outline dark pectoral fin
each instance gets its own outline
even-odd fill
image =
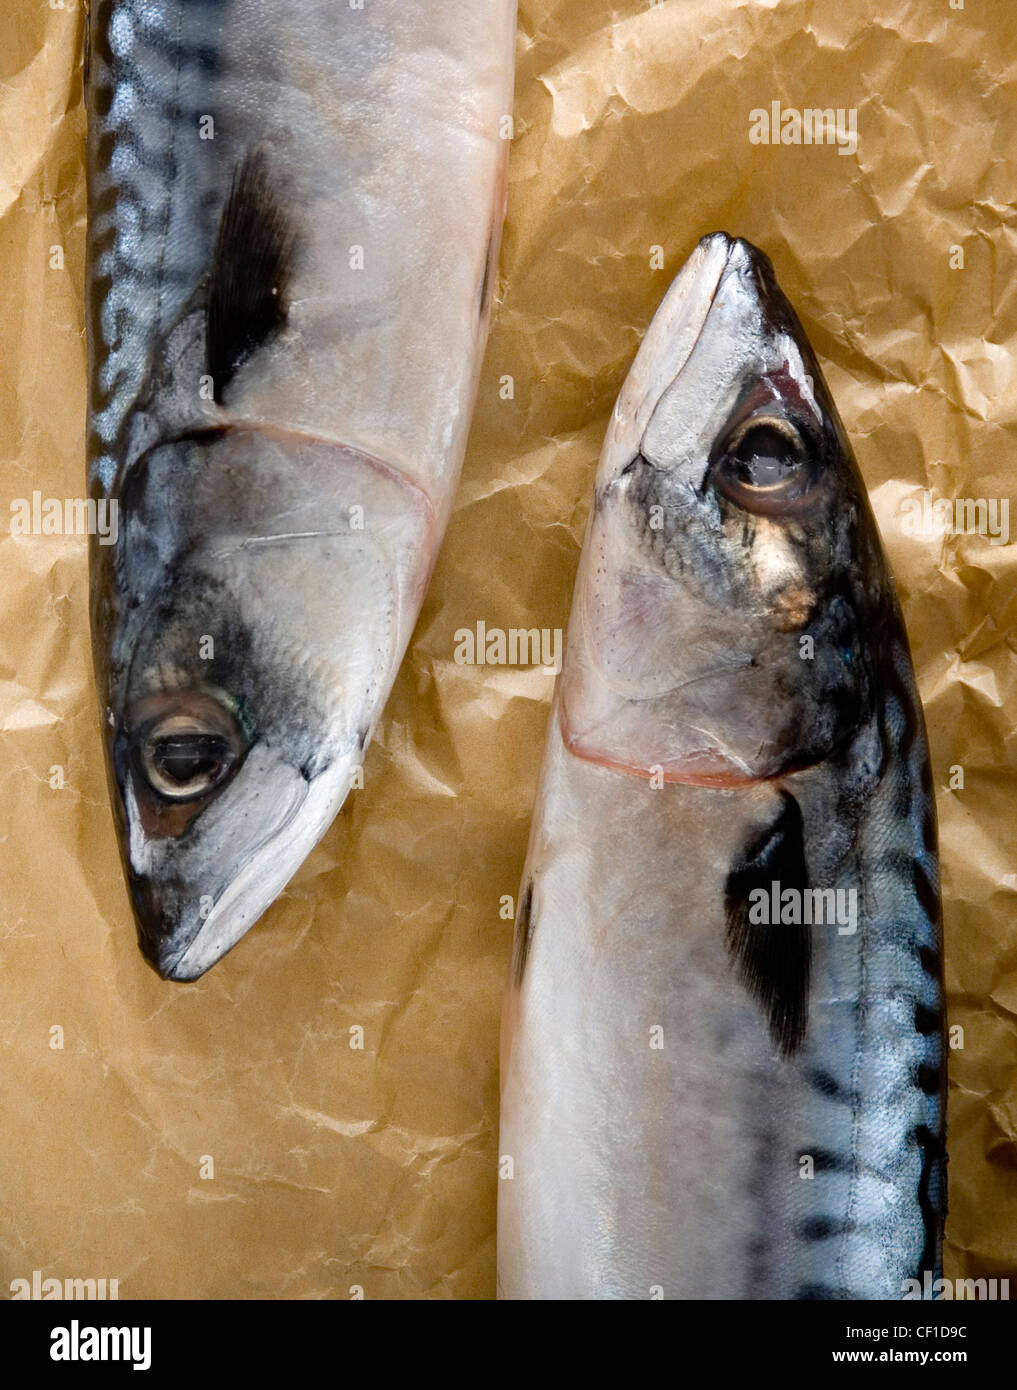
[[[277,179],[263,150],[250,149],[236,170],[222,214],[211,270],[207,314],[207,369],[213,380],[215,400],[221,402],[224,390],[240,365],[286,321],[288,289],[295,239]]]
[[[750,920],[754,890],[763,890],[769,904],[772,884],[779,881],[781,890],[796,889],[801,906],[808,880],[804,849],[802,812],[795,798],[785,791],[782,795],[782,807],[775,819],[764,827],[753,830],[726,880],[725,895],[728,951],[742,981],[764,1010],[774,1040],[785,1057],[790,1057],[800,1048],[806,1032],[811,954],[810,928],[804,925]]]

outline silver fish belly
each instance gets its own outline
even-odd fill
[[[91,13],[86,84],[89,120],[90,491],[118,508],[115,545],[97,538],[91,551],[93,641],[115,817],[142,950],[163,977],[194,980],[234,945],[280,892],[341,806],[404,655],[453,502],[484,347],[502,224],[515,28],[515,0],[481,0],[464,8],[435,0],[372,0],[362,9],[328,0],[99,0]]]
[[[938,1277],[945,1198],[943,1021],[936,815],[924,724],[899,606],[856,462],[812,350],[763,253],[720,232],[701,241],[656,314],[614,410],[597,473],[524,873],[503,1023],[498,1252],[499,1295],[506,1298],[895,1299],[919,1295],[925,1272]]]

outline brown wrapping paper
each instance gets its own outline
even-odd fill
[[[10,500],[84,495],[82,10],[75,0],[9,0],[0,21],[0,510],[2,879],[0,883],[0,1297],[19,1277],[118,1279],[120,1297],[487,1298],[494,1294],[498,1024],[511,930],[500,900],[517,892],[553,679],[538,668],[456,664],[457,629],[564,626],[599,446],[613,401],[656,304],[700,234],[720,227],[766,248],[816,347],[854,443],[901,590],[930,727],[942,830],[950,1022],[964,1031],[951,1055],[949,1275],[1017,1275],[1017,874],[1012,851],[1017,550],[980,535],[912,534],[904,523],[906,498],[1013,499],[1011,451],[1017,413],[1014,188],[1016,32],[1001,7],[981,0],[846,0],[828,5],[728,0],[521,0],[509,206],[496,313],[458,502],[419,625],[366,765],[366,782],[261,924],[203,980],[187,987],[160,982],[138,954],[108,811],[89,661],[85,538],[5,534]],[[750,111],[855,110],[858,148],[751,143]]]

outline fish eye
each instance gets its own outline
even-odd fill
[[[795,422],[785,417],[756,415],[741,423],[722,443],[714,458],[712,474],[721,492],[745,510],[765,514],[774,514],[784,510],[808,492],[816,480],[816,450]]]
[[[175,800],[186,800],[206,794],[224,779],[234,760],[228,741],[220,734],[188,726],[191,721],[176,719],[168,721],[147,736],[142,745],[142,765],[149,784],[162,796]]]
[[[135,773],[147,791],[155,796],[156,802],[184,803],[203,799],[223,784],[239,764],[247,747],[239,727],[229,711],[212,698],[192,694],[176,700],[172,696],[151,697],[132,713]]]

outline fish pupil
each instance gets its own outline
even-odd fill
[[[227,742],[219,735],[197,734],[168,736],[158,741],[153,751],[153,759],[161,774],[170,782],[183,786],[196,782],[211,784],[219,779],[228,759]]]
[[[798,468],[800,461],[798,454],[791,442],[775,428],[768,426],[760,426],[747,431],[731,454],[735,475],[739,481],[754,487],[768,487],[777,484]]]

